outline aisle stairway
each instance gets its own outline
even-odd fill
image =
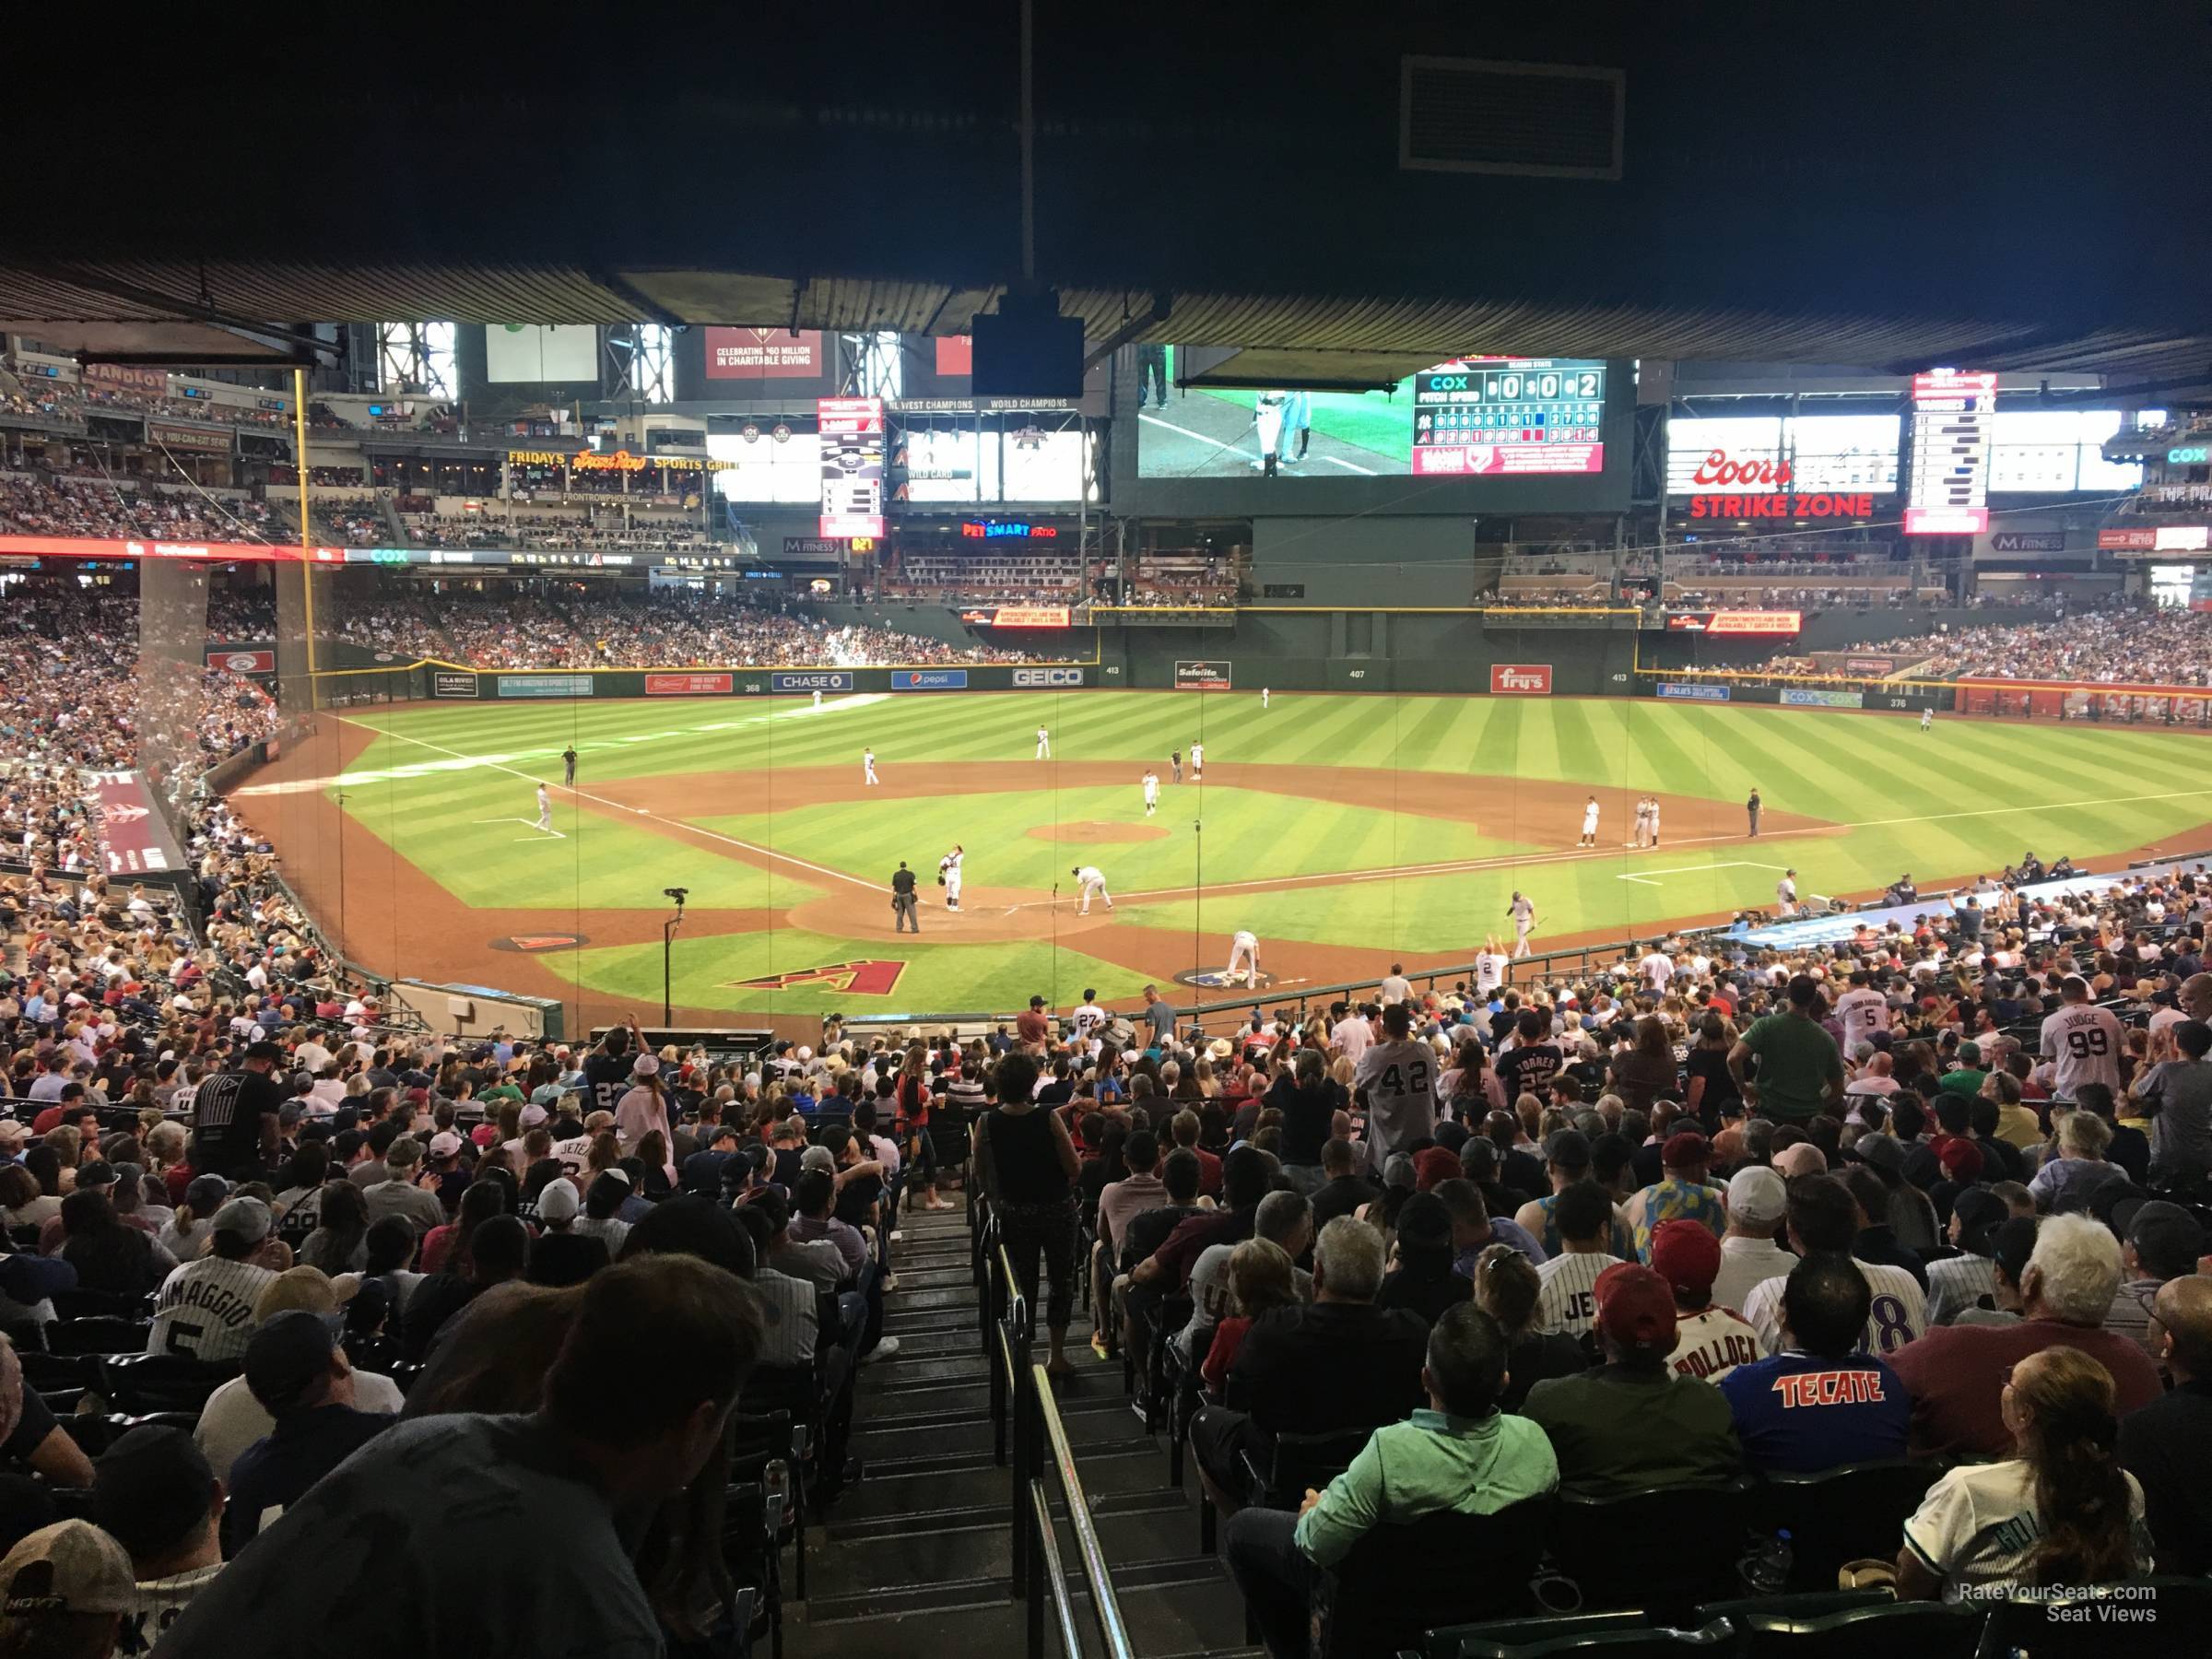
[[[866,1475],[807,1535],[809,1602],[791,1606],[785,1634],[786,1659],[901,1659],[919,1653],[976,1659],[1022,1653],[1025,1607],[1011,1597],[1010,1471],[994,1462],[988,1381],[965,1209],[930,1215],[909,1213],[895,1257],[899,1287],[887,1302],[886,1332],[900,1337],[900,1353],[863,1371],[853,1441]],[[1200,1552],[1194,1476],[1187,1492],[1169,1486],[1166,1447],[1147,1433],[1123,1390],[1122,1367],[1092,1356],[1088,1320],[1078,1320],[1068,1344],[1077,1369],[1056,1395],[1134,1650],[1143,1659],[1206,1653],[1247,1653],[1241,1600],[1218,1562]],[[1087,1597],[1078,1594],[1077,1618],[1095,1653],[1097,1626]],[[1078,1572],[1078,1557],[1063,1519],[1062,1557]]]

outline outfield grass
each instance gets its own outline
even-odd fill
[[[1831,712],[1602,700],[1281,695],[1263,712],[1256,695],[1072,692],[833,697],[819,712],[799,700],[719,699],[420,707],[347,717],[381,732],[343,779],[349,813],[468,907],[656,908],[662,886],[688,885],[694,906],[782,908],[850,884],[830,871],[880,881],[900,857],[925,869],[956,841],[967,845],[971,884],[1046,889],[1077,862],[1100,863],[1118,895],[1193,885],[1196,791],[1164,787],[1161,838],[1085,850],[1024,833],[1052,820],[1143,823],[1137,776],[1200,739],[1215,765],[1324,765],[1542,781],[1739,801],[1755,782],[1771,808],[1846,826],[1840,834],[1559,860],[1574,825],[1538,844],[1501,841],[1375,799],[1315,801],[1211,785],[1204,796],[1206,893],[1123,903],[1122,919],[1212,941],[1242,925],[1272,938],[1467,957],[1521,888],[1538,902],[1542,935],[1623,930],[1768,901],[1781,864],[1797,865],[1801,888],[1822,893],[1876,888],[1908,868],[1924,883],[1997,869],[2027,850],[2087,858],[2131,850],[2212,820],[2205,738],[2184,733],[1941,721],[1924,736],[1914,720]],[[771,875],[712,840],[556,802],[557,841],[529,832],[535,777],[558,780],[563,746],[581,751],[580,787],[701,772],[741,780],[780,767],[851,766],[871,746],[888,780],[941,761],[1030,761],[1040,723],[1063,760],[1127,763],[1127,787],[1039,788],[731,814],[726,783],[698,818],[667,808],[697,830],[790,853],[821,868]],[[1042,938],[999,945],[919,945],[891,1002],[902,1007],[1012,1006],[1049,982],[1053,946]],[[884,952],[852,940],[781,929],[741,938],[688,938],[679,945],[676,1000],[700,1008],[771,1006],[729,981]],[[659,948],[609,947],[542,960],[587,986],[628,996],[658,990]],[[1230,885],[1321,871],[1377,869],[1450,859],[1495,862],[1463,872],[1254,892]],[[1140,977],[1062,948],[1060,980],[1126,995]],[[832,992],[778,991],[776,1009],[850,1006]]]

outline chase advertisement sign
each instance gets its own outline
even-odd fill
[[[854,689],[855,678],[852,671],[833,671],[779,672],[771,675],[771,688],[776,692],[810,691],[814,690],[849,692]]]

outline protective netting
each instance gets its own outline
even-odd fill
[[[173,835],[182,842],[189,837],[184,810],[202,768],[201,728],[203,719],[215,717],[206,702],[207,581],[205,568],[183,560],[144,560],[141,567],[136,728],[139,768]]]

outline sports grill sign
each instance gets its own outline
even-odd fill
[[[1227,690],[1231,688],[1231,665],[1229,661],[1204,660],[1200,661],[1177,661],[1174,665],[1173,686],[1179,689],[1206,689]]]
[[[1548,665],[1492,665],[1490,668],[1490,691],[1498,695],[1549,695],[1552,689],[1552,666]]]
[[[273,673],[276,667],[274,650],[211,650],[205,653],[207,666],[233,673],[246,675]]]

